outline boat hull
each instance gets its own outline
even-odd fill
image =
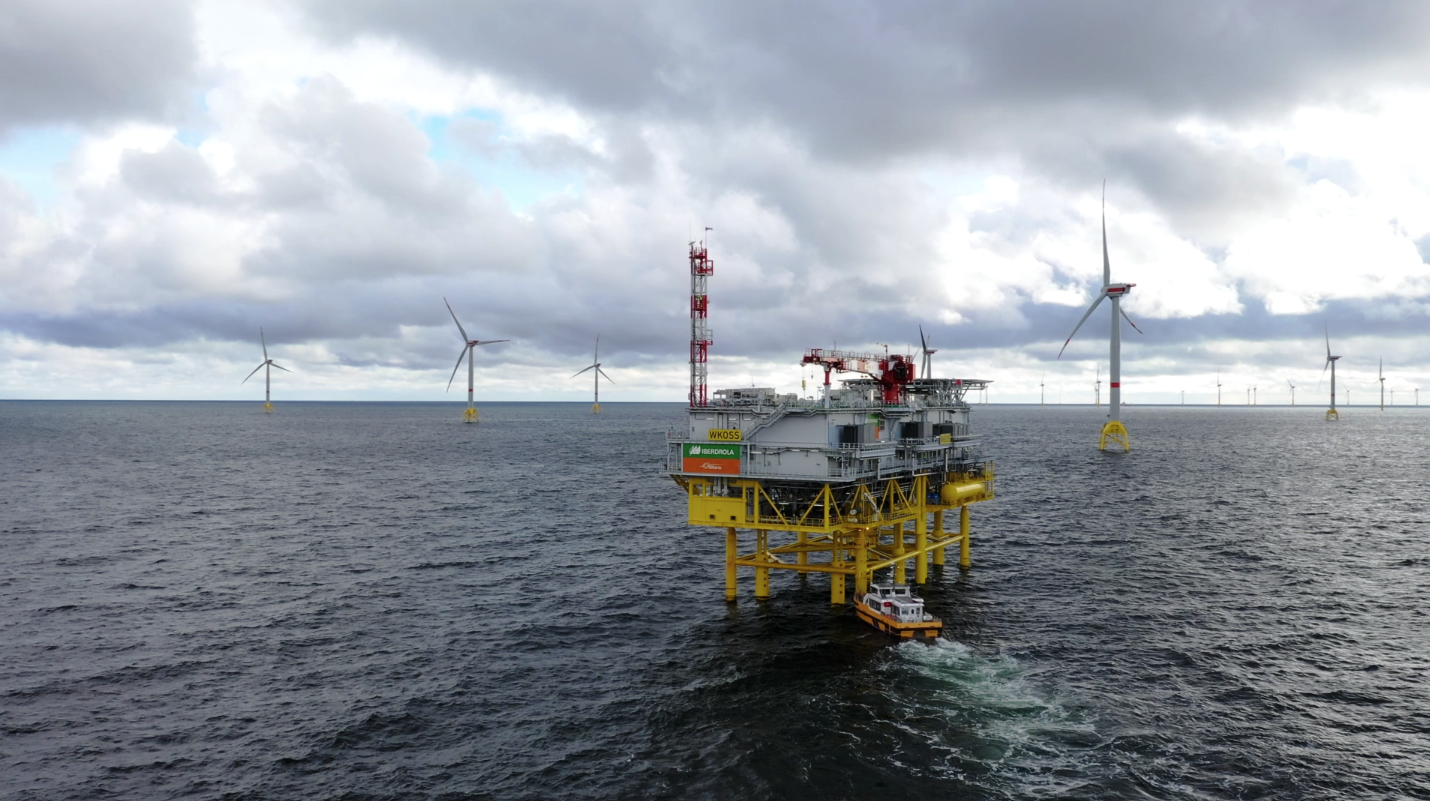
[[[905,639],[934,639],[938,637],[942,628],[941,620],[924,621],[915,623],[895,621],[880,613],[874,612],[862,604],[857,604],[856,613],[861,620],[886,634]]]

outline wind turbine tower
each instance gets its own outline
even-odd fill
[[[1384,412],[1385,402],[1385,379],[1383,375],[1383,358],[1379,361],[1378,370],[1378,380],[1380,384],[1380,410]]]
[[[1291,399],[1291,404],[1294,408],[1295,404],[1295,398],[1294,394],[1295,386],[1288,378],[1287,382],[1290,389]]]
[[[1323,368],[1323,377],[1328,366],[1331,372],[1330,399],[1330,407],[1324,418],[1328,421],[1338,420],[1338,414],[1335,403],[1336,396],[1335,375],[1335,363],[1340,357],[1332,354],[1329,342],[1328,329],[1326,330],[1326,364]]]
[[[596,340],[595,351],[592,364],[573,375],[573,378],[587,371],[594,371],[593,376],[595,381],[594,390],[594,401],[592,409],[592,414],[599,414],[601,410],[599,402],[599,384],[600,378],[604,376],[609,381],[611,381],[601,368],[601,364],[599,361],[599,333]]]
[[[1110,338],[1109,419],[1102,429],[1099,448],[1104,451],[1109,439],[1123,447],[1125,452],[1130,450],[1130,440],[1128,431],[1120,420],[1120,367],[1121,321],[1124,317],[1134,329],[1142,333],[1120,307],[1120,300],[1136,285],[1127,283],[1112,284],[1110,270],[1105,221],[1105,188],[1104,184],[1102,223],[1102,239],[1104,263],[1103,277],[1104,284],[1098,296],[1089,307],[1059,352],[1059,358],[1081,326],[1104,299],[1111,298],[1112,305]]]
[[[260,337],[264,357],[264,361],[240,383],[244,383],[261,369],[265,370],[265,403],[263,407],[263,413],[273,413],[273,408],[271,401],[271,387],[270,368],[276,368],[291,373],[292,371],[277,365],[268,355],[266,349],[266,341],[262,328],[260,328]]]
[[[1100,372],[1100,362],[1097,366],[1095,386],[1095,408],[1100,408],[1100,389],[1101,385]]]
[[[1221,405],[1221,389],[1223,385],[1220,381],[1219,374],[1219,369],[1217,372],[1217,380],[1216,384],[1217,390],[1217,406],[1220,407]]]
[[[452,374],[449,378],[448,392],[464,355],[468,361],[467,409],[463,412],[463,421],[467,423],[477,423],[480,419],[479,414],[474,405],[474,352],[476,346],[510,341],[505,339],[497,340],[480,340],[470,339],[458,320],[448,301],[444,298],[444,302],[458,328],[464,342],[464,347],[457,361]]]
[[[1040,380],[1040,407],[1045,406],[1045,371],[1043,376]]]

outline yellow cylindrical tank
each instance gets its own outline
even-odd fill
[[[941,494],[943,503],[947,505],[955,505],[963,502],[984,492],[984,484],[981,480],[961,483],[950,483],[943,485]]]

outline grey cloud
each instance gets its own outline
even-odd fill
[[[1108,177],[1134,187],[1183,234],[1212,251],[1222,248],[1241,222],[1283,204],[1297,176],[1266,154],[1194,144],[1173,127],[1189,117],[1233,123],[1274,119],[1304,102],[1359,103],[1367,86],[1430,83],[1430,6],[1412,0],[1367,4],[1330,0],[1276,0],[1269,2],[1148,3],[1137,0],[1011,3],[922,1],[809,4],[737,0],[725,3],[468,3],[451,0],[333,2],[307,0],[310,25],[337,42],[364,35],[397,39],[459,67],[486,70],[532,92],[567,100],[609,129],[629,130],[643,122],[675,131],[699,131],[712,148],[748,147],[750,131],[767,130],[808,153],[819,168],[877,169],[928,156],[970,164],[1003,158],[1065,188],[1086,191]],[[750,158],[710,159],[743,168],[744,185],[782,196],[777,202],[802,222],[801,237],[853,262],[874,243],[799,211],[798,188],[780,186],[780,167],[759,175],[760,152]],[[581,163],[590,170],[604,167],[556,141],[527,143],[530,164]],[[698,147],[685,146],[683,167],[700,172]],[[705,172],[715,187],[733,184],[738,178]]]
[[[314,28],[336,39],[368,33],[403,36],[438,55],[457,62],[496,65],[531,89],[609,108],[628,108],[641,105],[660,87],[659,66],[671,56],[670,45],[655,35],[643,4],[622,0],[598,3],[569,0],[542,3],[510,2],[493,4],[419,0],[388,2],[381,0],[346,0],[308,3]]]
[[[851,156],[953,147],[973,141],[990,147],[1030,109],[1087,105],[1104,110],[1108,121],[1134,113],[1158,118],[1199,113],[1213,117],[1278,112],[1297,102],[1355,94],[1369,78],[1425,84],[1430,57],[1422,46],[1430,29],[1430,7],[1412,0],[1374,4],[1296,0],[1250,4],[1227,0],[1190,4],[1108,0],[1086,3],[917,2],[818,4],[774,3],[752,0],[723,3],[467,3],[454,0],[331,2],[307,2],[313,26],[335,38],[371,35],[399,38],[451,62],[492,71],[540,93],[557,95],[593,113],[641,112],[739,126],[758,119],[775,120],[814,143]]]
[[[18,126],[107,122],[135,116],[154,117],[174,112],[187,102],[186,92],[192,89],[196,56],[191,5],[181,0],[137,0],[121,3],[104,0],[9,0],[0,7],[0,88],[0,134]]]
[[[334,176],[367,195],[388,204],[395,211],[427,215],[460,215],[463,209],[461,188],[444,184],[434,165],[426,157],[429,144],[424,136],[398,114],[375,105],[356,102],[347,89],[332,78],[311,79],[295,97],[283,104],[270,106],[265,115],[265,126],[294,154],[311,163],[320,164],[339,173]]]
[[[121,157],[120,174],[128,185],[138,194],[152,200],[198,205],[213,203],[220,198],[220,190],[215,174],[200,154],[172,140],[163,148],[154,152],[128,151]]]

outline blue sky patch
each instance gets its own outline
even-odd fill
[[[55,180],[56,169],[72,155],[82,138],[77,130],[64,127],[20,128],[0,142],[0,174],[19,185],[31,198],[42,212],[58,200],[62,192]]]
[[[513,211],[523,211],[546,196],[574,190],[579,193],[583,188],[579,172],[571,169],[561,170],[540,169],[532,166],[522,157],[512,132],[497,111],[475,110],[452,117],[427,117],[413,120],[430,140],[429,156],[440,165],[459,168],[470,175],[483,189],[499,189]],[[487,123],[491,126],[488,148],[483,149],[475,142],[466,142],[452,129],[473,131],[473,127],[463,126],[462,122]]]

